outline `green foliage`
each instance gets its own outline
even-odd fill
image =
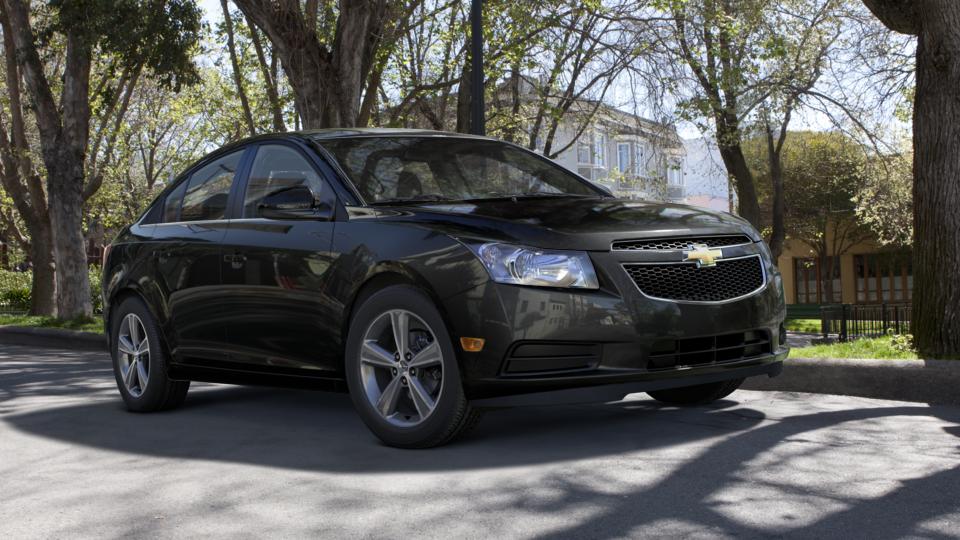
[[[911,245],[913,240],[913,154],[906,143],[904,150],[899,154],[877,158],[870,162],[865,182],[854,198],[857,216],[872,229],[882,244],[900,247]]]
[[[863,150],[855,141],[837,132],[798,132],[789,132],[782,151],[782,161],[787,235],[813,247],[826,246],[826,235],[842,231],[845,245],[835,247],[845,249],[864,238],[868,234],[857,219],[854,198],[864,186],[868,175],[867,158]],[[745,142],[744,151],[755,178],[763,207],[771,204],[771,184],[765,139],[758,137]]]
[[[202,12],[198,4],[190,0],[168,0],[161,2],[138,0],[54,0],[49,3],[57,15],[51,18],[48,25],[38,33],[49,42],[54,33],[77,35],[91,51],[96,51],[99,55],[116,57],[122,66],[145,66],[152,70],[157,80],[170,87],[179,89],[183,84],[192,84],[198,81],[194,58],[202,29]]]
[[[31,273],[27,272],[13,272],[4,270],[0,270],[0,309],[19,311],[26,311],[30,308]]]
[[[891,347],[898,352],[906,354],[916,354],[916,350],[914,342],[914,338],[912,334],[899,334],[901,335],[893,334],[891,330],[890,334],[891,342]]]
[[[103,320],[99,317],[83,317],[75,319],[64,320],[51,317],[20,315],[12,315],[0,314],[0,326],[38,327],[47,328],[57,328],[104,334]]]
[[[788,331],[806,333],[817,333],[821,332],[822,328],[820,319],[787,319],[784,324]]]
[[[25,311],[30,309],[31,298],[32,272],[16,272],[0,270],[0,306],[6,310]],[[94,309],[94,313],[101,313],[103,308],[101,293],[101,269],[97,266],[91,266],[88,272],[91,290],[91,299]]]
[[[917,353],[911,348],[906,348],[902,345],[904,338],[895,336],[886,336],[878,338],[864,338],[841,343],[814,345],[809,347],[795,348],[791,351],[791,356],[797,358],[827,358],[850,359],[918,359]]]

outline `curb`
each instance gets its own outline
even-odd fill
[[[820,359],[787,358],[780,376],[774,378],[756,377],[747,380],[741,388],[751,390],[768,390],[846,395],[870,398],[922,402],[936,404],[960,405],[960,361],[940,360]]]
[[[95,333],[52,328],[42,328],[7,326],[0,326],[0,343],[6,344],[88,350],[107,351],[106,335]]]

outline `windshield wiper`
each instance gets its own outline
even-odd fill
[[[466,200],[500,199],[534,198],[543,197],[590,197],[592,195],[557,192],[489,192],[477,197],[472,197]]]

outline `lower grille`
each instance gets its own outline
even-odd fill
[[[722,260],[712,267],[697,267],[696,263],[623,264],[624,268],[640,290],[647,296],[660,299],[680,301],[713,302],[729,300],[747,295],[761,288],[765,281],[761,258],[756,255],[742,258]]]
[[[660,340],[653,345],[648,356],[648,369],[653,370],[689,366],[699,366],[710,364],[735,361],[772,353],[772,346],[769,333],[764,330],[752,330],[744,332],[694,338]]]

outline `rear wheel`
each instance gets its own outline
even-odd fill
[[[471,407],[464,395],[454,347],[439,312],[427,296],[414,287],[402,285],[386,288],[373,294],[361,304],[351,322],[347,346],[346,371],[348,385],[354,405],[366,425],[388,445],[409,448],[424,448],[445,444],[473,427],[480,418],[480,412]]]
[[[119,390],[128,410],[138,412],[150,412],[174,408],[182,404],[190,385],[189,381],[177,381],[169,379],[166,372],[168,358],[160,339],[159,329],[146,306],[138,297],[128,297],[120,303],[111,319],[111,351],[115,376]]]
[[[648,392],[648,395],[661,402],[679,405],[693,405],[710,403],[726,397],[732,393],[743,383],[745,379],[732,380],[693,386],[684,387],[653,391]]]

